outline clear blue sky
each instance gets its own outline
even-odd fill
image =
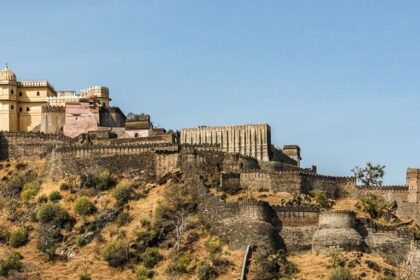
[[[151,114],[153,121],[169,130],[200,125],[217,125],[266,122],[271,125],[273,142],[278,145],[297,144],[301,146],[304,166],[316,165],[323,174],[350,175],[350,169],[355,165],[362,165],[369,161],[386,164],[386,184],[403,184],[407,167],[420,167],[420,18],[420,1],[368,1],[364,0],[344,1],[294,1],[200,1],[190,0],[144,1],[126,0],[100,1],[80,0],[64,1],[15,1],[2,1],[0,21],[1,31],[0,60],[8,63],[20,79],[47,79],[58,89],[81,89],[94,84],[107,85],[111,90],[114,105],[119,106],[126,112],[145,112]]]

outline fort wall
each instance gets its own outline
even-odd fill
[[[65,121],[65,110],[64,106],[44,106],[42,107],[41,126],[40,131],[43,133],[50,134],[54,134],[62,132],[63,130],[64,125]]]
[[[205,126],[196,128],[182,129],[181,134],[181,144],[219,144],[221,147],[223,152],[230,153],[238,153],[247,156],[251,156],[261,161],[269,161],[271,152],[271,130],[269,125],[265,124],[261,124],[257,125],[249,125],[227,126],[207,127]]]
[[[50,153],[56,147],[63,145],[64,143],[68,143],[70,139],[61,134],[28,133],[26,132],[0,132],[0,160],[11,159],[19,159],[23,157],[37,157],[35,158],[43,157]]]

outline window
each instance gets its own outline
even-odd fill
[[[22,96],[22,92],[19,92],[19,96]]]
[[[38,90],[37,95],[38,96],[40,96],[40,92]]]
[[[19,107],[19,112],[22,112],[22,107]]]
[[[11,90],[11,94],[13,95],[14,94],[14,90],[12,88]]]
[[[29,106],[28,108],[27,106],[26,111],[29,112],[30,110]]]
[[[14,105],[11,105],[11,110],[14,110]]]
[[[134,137],[137,138],[139,137],[139,134],[137,133],[135,133]]]

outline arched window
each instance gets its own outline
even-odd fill
[[[11,90],[11,94],[13,95],[14,94],[14,90],[12,88]]]
[[[11,105],[11,110],[14,110],[14,105]]]
[[[139,136],[138,132],[137,134],[136,132],[134,136],[136,137],[134,138],[136,138],[140,137]]]
[[[19,107],[19,112],[22,112],[22,107]]]
[[[27,107],[26,110],[28,113],[30,111],[30,107]]]
[[[19,96],[22,96],[22,92],[19,92]]]
[[[40,92],[38,90],[37,95],[38,96],[40,96]]]

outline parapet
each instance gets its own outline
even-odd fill
[[[65,111],[65,107],[63,106],[58,106],[44,105],[46,106],[42,106],[42,113],[64,113]]]

